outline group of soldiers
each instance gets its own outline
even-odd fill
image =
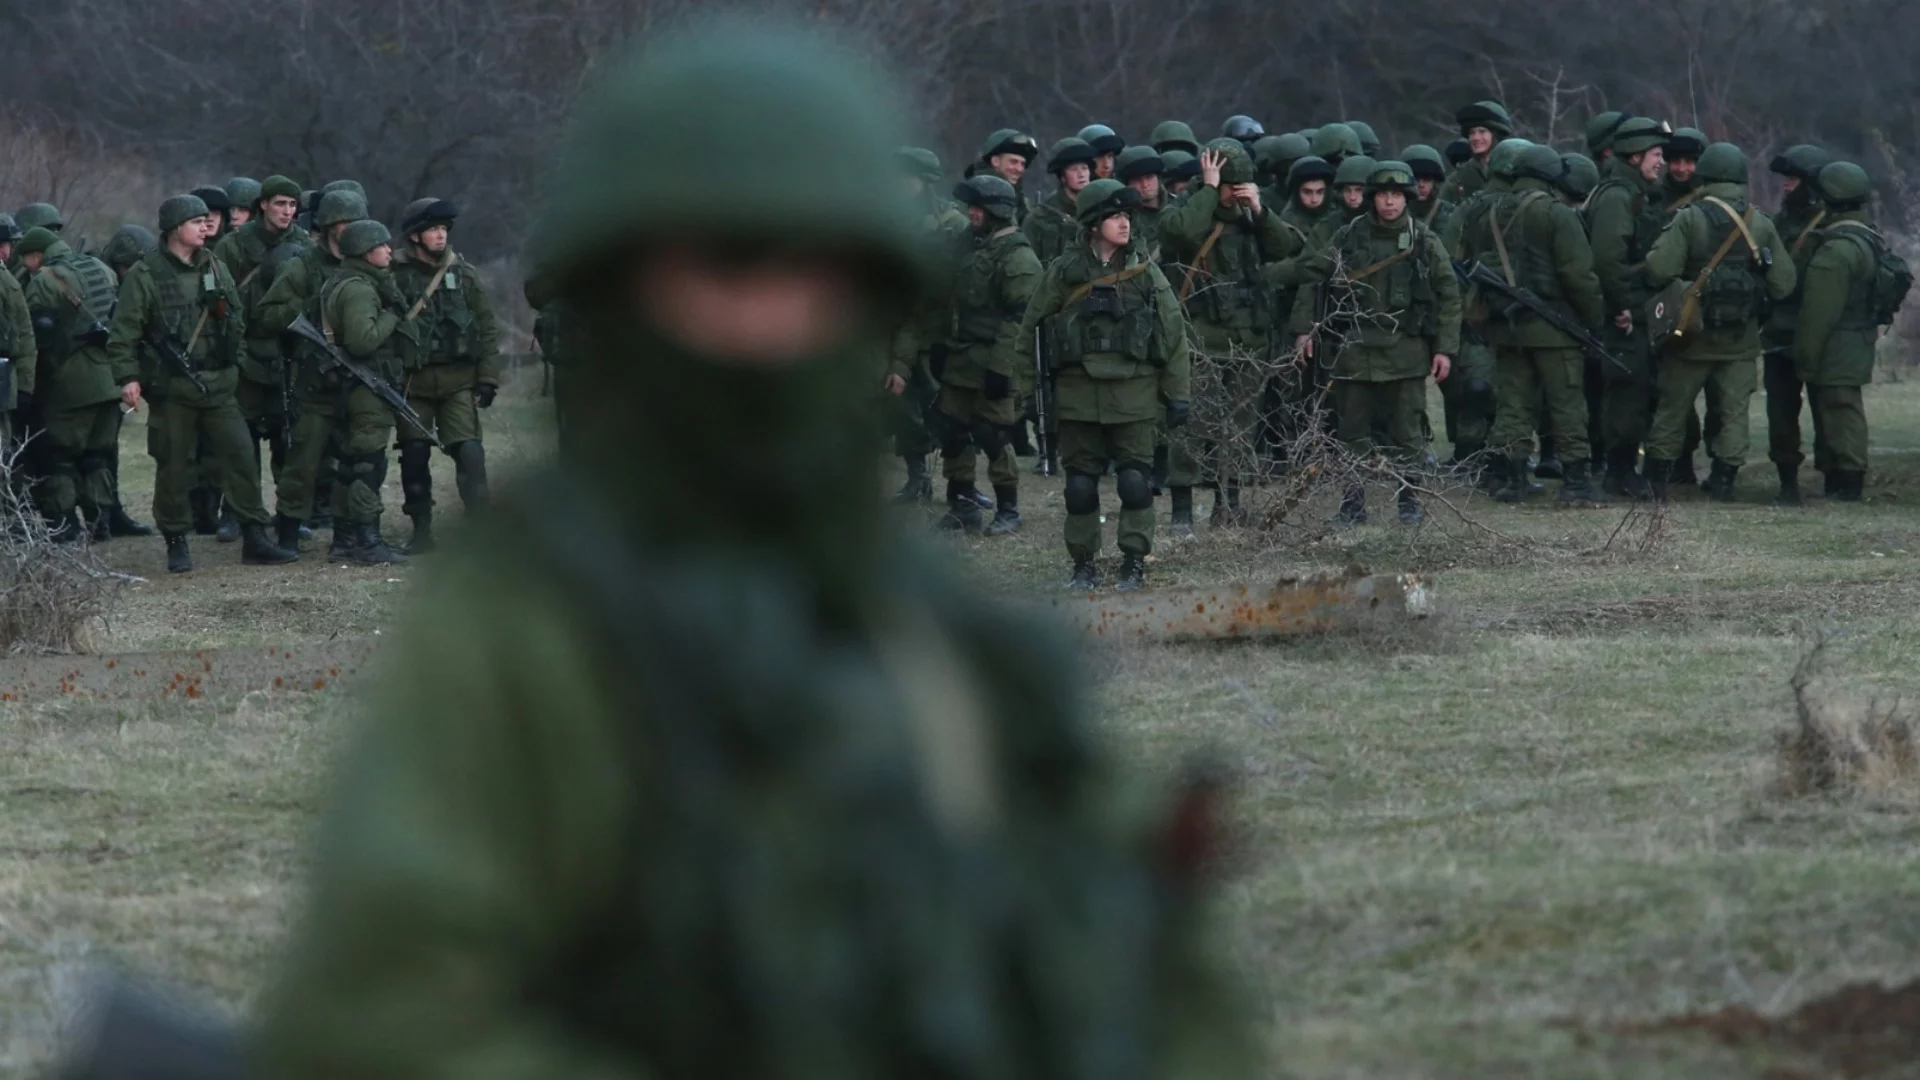
[[[1429,460],[1428,378],[1439,383],[1454,473],[1473,478],[1501,502],[1522,503],[1559,479],[1558,502],[1581,505],[1618,497],[1665,500],[1672,485],[1697,482],[1693,456],[1704,440],[1711,465],[1702,490],[1730,502],[1749,439],[1747,407],[1763,357],[1771,458],[1779,472],[1779,504],[1799,505],[1803,400],[1812,402],[1814,462],[1832,499],[1859,500],[1868,463],[1861,389],[1912,277],[1869,216],[1872,186],[1866,171],[1813,145],[1795,145],[1770,162],[1786,198],[1771,216],[1748,201],[1749,158],[1738,146],[1622,110],[1592,117],[1583,155],[1523,140],[1499,101],[1478,101],[1457,112],[1460,138],[1444,148],[1415,143],[1388,158],[1370,125],[1351,121],[1275,136],[1244,114],[1203,145],[1186,122],[1163,121],[1138,145],[1097,123],[1048,147],[1012,128],[990,134],[948,201],[938,156],[918,147],[897,153],[932,253],[950,268],[949,289],[926,302],[897,336],[884,388],[898,399],[894,445],[908,472],[898,502],[932,502],[929,453],[943,456],[947,528],[998,534],[1020,527],[1017,454],[1064,471],[1072,586],[1099,584],[1100,477],[1112,472],[1120,501],[1118,588],[1139,588],[1153,543],[1156,494],[1169,492],[1171,528],[1191,534],[1195,486],[1215,489],[1214,523],[1239,523],[1244,467],[1222,452],[1222,433],[1191,434],[1195,361],[1207,362],[1229,436],[1280,458],[1315,424],[1350,453],[1405,465],[1396,516],[1411,525],[1424,517],[1412,472]],[[1339,523],[1366,521],[1364,485],[1343,490]],[[1031,202],[1022,182],[1040,160],[1055,190]],[[978,456],[987,457],[992,496],[977,489]]]
[[[59,209],[40,202],[0,217],[0,253],[13,273],[0,277],[0,332],[11,433],[20,444],[15,481],[62,542],[153,534],[120,505],[117,444],[123,419],[144,401],[149,405],[148,448],[156,469],[153,514],[171,572],[191,571],[190,533],[241,543],[243,563],[269,565],[294,562],[316,528],[331,528],[328,556],[362,564],[395,563],[434,549],[431,461],[435,445],[453,458],[459,495],[469,511],[486,503],[488,485],[477,410],[491,406],[501,377],[494,312],[478,276],[448,243],[459,209],[448,201],[426,197],[408,205],[395,233],[371,217],[362,185],[343,179],[311,191],[284,175],[241,178],[167,198],[158,209],[156,228],[125,224],[95,253],[67,242]],[[404,552],[388,545],[381,534],[381,488],[397,433],[404,507],[413,531]],[[261,445],[265,443],[275,501],[269,514],[261,481]]]

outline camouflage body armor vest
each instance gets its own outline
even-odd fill
[[[992,345],[999,341],[1004,323],[1020,321],[1025,310],[1004,304],[999,295],[1000,270],[1010,249],[1031,246],[1026,236],[1014,227],[1008,226],[998,230],[977,244],[969,260],[956,302],[954,317],[954,339],[964,345]]]
[[[1048,350],[1056,367],[1083,367],[1090,378],[1106,380],[1131,378],[1153,374],[1166,363],[1167,345],[1160,340],[1152,263],[1139,253],[1131,254],[1131,264],[1115,274],[1103,274],[1082,282],[1075,292],[1085,295],[1047,320]]]
[[[42,272],[53,274],[63,287],[60,291],[74,303],[50,333],[36,333],[37,343],[43,357],[63,359],[80,349],[105,345],[117,300],[119,282],[110,267],[93,256],[68,253],[48,263]],[[8,329],[0,327],[0,334]]]
[[[453,262],[422,309],[420,319],[427,329],[427,346],[421,357],[423,365],[473,362],[477,360],[476,321],[468,298],[474,281],[472,266],[454,254]],[[423,292],[439,271],[436,263],[430,271],[424,266],[414,272],[426,271],[426,276],[420,279]]]
[[[1343,226],[1333,239],[1346,277],[1344,285],[1337,279],[1334,285],[1337,292],[1344,294],[1339,303],[1352,313],[1351,325],[1356,344],[1365,347],[1386,347],[1405,336],[1432,338],[1439,332],[1438,301],[1427,271],[1428,250],[1433,241],[1430,233],[1416,221],[1409,223],[1409,247],[1383,250],[1374,234],[1371,215],[1365,215]]]
[[[222,370],[236,365],[239,350],[236,329],[219,281],[220,264],[208,253],[190,273],[184,273],[162,248],[142,257],[154,281],[157,307],[154,315],[167,335],[186,353],[197,369],[209,371]],[[168,367],[155,356],[161,371]]]

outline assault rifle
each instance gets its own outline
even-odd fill
[[[1042,326],[1035,333],[1034,357],[1036,373],[1034,401],[1036,435],[1041,474],[1051,476],[1055,473],[1054,463],[1057,458],[1057,448],[1052,428],[1054,417],[1054,402],[1053,373],[1045,349],[1046,329]]]
[[[144,339],[147,345],[180,374],[187,378],[201,395],[210,393],[207,384],[195,368],[187,354],[169,335],[163,328],[152,326],[147,332]]]
[[[1455,275],[1464,289],[1478,286],[1487,292],[1508,302],[1506,308],[1499,312],[1500,316],[1511,320],[1517,310],[1523,310],[1536,316],[1575,340],[1588,354],[1631,374],[1631,369],[1611,353],[1596,335],[1565,312],[1549,303],[1527,288],[1509,284],[1502,275],[1482,263],[1456,259],[1451,262]]]
[[[288,327],[289,331],[323,348],[331,359],[353,378],[391,408],[398,417],[404,420],[425,436],[433,446],[445,448],[436,432],[430,429],[401,393],[369,368],[352,358],[330,340],[302,314],[296,317]]]

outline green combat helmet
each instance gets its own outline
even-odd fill
[[[1167,120],[1159,123],[1152,130],[1149,141],[1153,148],[1164,153],[1169,150],[1180,150],[1196,156],[1199,150],[1199,143],[1190,126],[1184,122],[1176,120]]]
[[[1789,148],[1773,158],[1768,170],[1779,175],[1796,177],[1804,181],[1815,181],[1832,159],[1826,150],[1812,144],[1799,144]]]
[[[1257,121],[1243,114],[1237,114],[1224,121],[1222,128],[1222,137],[1236,140],[1244,146],[1249,146],[1266,134],[1263,126]]]
[[[320,189],[323,196],[339,191],[349,191],[359,196],[364,200],[366,196],[365,189],[358,181],[350,179],[339,179],[327,183]]]
[[[1382,146],[1381,141],[1371,126],[1363,121],[1349,121],[1344,125],[1354,132],[1358,140],[1361,153],[1376,158]]]
[[[30,230],[34,228],[46,228],[58,234],[64,227],[61,213],[56,206],[44,202],[26,204],[14,213],[17,224],[24,230]]]
[[[1144,176],[1162,174],[1167,170],[1161,153],[1149,146],[1133,146],[1125,149],[1116,157],[1115,178],[1122,182]]]
[[[323,229],[338,224],[342,224],[366,219],[370,216],[365,197],[348,190],[338,190],[322,195],[313,216],[314,226]]]
[[[1110,127],[1100,124],[1090,124],[1083,128],[1076,136],[1090,145],[1096,154],[1117,154],[1126,147],[1125,140]]]
[[[1517,138],[1508,138],[1495,145],[1488,158],[1488,169],[1493,176],[1510,181],[1515,178],[1520,156],[1526,149],[1535,145],[1528,140]]]
[[[1684,127],[1673,130],[1665,147],[1665,155],[1667,159],[1679,158],[1697,160],[1705,150],[1709,141],[1704,133],[1697,129]]]
[[[339,250],[344,257],[353,258],[363,257],[379,246],[391,244],[393,237],[385,225],[376,220],[368,219],[353,222],[342,231],[338,243]]]
[[[1618,129],[1624,122],[1633,118],[1633,114],[1627,111],[1609,110],[1597,114],[1589,120],[1584,130],[1584,135],[1588,154],[1596,157],[1612,147],[1613,140]]]
[[[1139,194],[1120,182],[1112,179],[1100,179],[1092,182],[1077,195],[1075,202],[1076,219],[1084,226],[1092,228],[1107,218],[1116,214],[1124,213],[1140,206]]]
[[[954,189],[952,196],[961,205],[978,207],[991,217],[1003,221],[1011,222],[1017,213],[1018,197],[1012,186],[1000,177],[990,174],[979,174],[961,181]]]
[[[1337,179],[1337,168],[1320,157],[1310,155],[1297,160],[1289,170],[1285,179],[1286,187],[1289,194],[1296,192],[1303,184],[1313,180],[1320,180],[1332,184]]]
[[[1513,137],[1513,123],[1507,109],[1498,101],[1482,100],[1461,108],[1456,114],[1456,119],[1461,135],[1466,135],[1476,128],[1486,128],[1498,141]]]
[[[431,197],[426,197],[410,203],[403,213],[400,223],[400,233],[404,236],[411,236],[438,225],[452,226],[460,214],[456,204],[450,201]]]
[[[1725,142],[1717,142],[1706,148],[1699,158],[1695,176],[1703,182],[1746,186],[1748,181],[1749,165],[1747,157],[1738,146]]]
[[[1585,154],[1567,153],[1562,155],[1564,171],[1559,187],[1563,192],[1576,201],[1584,202],[1598,186],[1601,178],[1597,164]]]
[[[17,241],[14,252],[16,256],[22,256],[43,253],[60,241],[59,235],[44,226],[37,226],[27,230],[22,238]]]
[[[1530,178],[1557,186],[1561,180],[1566,167],[1561,155],[1550,147],[1531,143],[1519,152],[1515,159],[1513,173],[1516,178]]]
[[[1320,127],[1312,139],[1310,150],[1313,155],[1337,164],[1347,156],[1364,155],[1358,134],[1347,124],[1335,122]]]
[[[211,212],[204,200],[194,194],[183,194],[170,197],[161,204],[157,220],[159,235],[164,237],[189,221],[207,215]],[[33,230],[28,231],[28,240],[32,238]]]
[[[1223,137],[1210,141],[1205,148],[1224,158],[1220,171],[1220,182],[1224,185],[1256,182],[1256,171],[1252,157],[1245,145],[1231,137]]]
[[[1169,182],[1176,183],[1192,181],[1199,176],[1199,163],[1196,155],[1180,148],[1161,151],[1161,158],[1164,168],[1164,176]]]
[[[1310,147],[1320,128],[1315,127],[1311,127],[1302,129],[1297,133],[1308,141]]]
[[[22,238],[24,234],[13,215],[5,213],[0,213],[0,243],[16,242]]]
[[[897,149],[895,153],[895,161],[901,172],[906,175],[931,183],[939,181],[943,175],[942,161],[934,151],[922,147],[905,146]]]
[[[117,274],[124,275],[136,261],[157,248],[157,239],[152,231],[136,224],[127,224],[120,227],[102,250],[100,256]]]
[[[1398,158],[1407,164],[1417,179],[1440,181],[1444,180],[1446,175],[1446,163],[1440,152],[1432,146],[1417,143],[1404,147]]]
[[[1622,121],[1613,136],[1612,150],[1615,155],[1625,158],[1642,153],[1653,148],[1665,146],[1671,136],[1671,129],[1665,122],[1646,117],[1632,117]]]
[[[1273,176],[1276,181],[1285,177],[1294,163],[1312,153],[1310,142],[1295,132],[1264,137],[1256,142],[1252,149],[1257,171]]]
[[[1366,178],[1366,186],[1369,194],[1381,191],[1397,191],[1410,197],[1416,193],[1416,177],[1406,163],[1394,159],[1372,163]]]
[[[1822,200],[1835,211],[1845,212],[1862,208],[1872,196],[1871,180],[1865,170],[1856,164],[1846,161],[1835,161],[1823,166],[1811,182],[1817,188]]]
[[[245,176],[236,176],[228,180],[223,187],[231,206],[244,209],[252,207],[260,200],[263,184],[259,181]]]
[[[1091,164],[1097,155],[1092,146],[1078,137],[1068,137],[1057,141],[1049,148],[1047,170],[1058,177],[1067,166],[1078,163]]]
[[[983,144],[978,160],[984,163],[996,156],[1009,153],[1018,154],[1030,163],[1039,154],[1039,147],[1035,139],[1014,129],[1000,129],[991,134]]]
[[[1342,160],[1337,166],[1333,182],[1334,186],[1340,188],[1356,186],[1365,186],[1369,181],[1377,163],[1372,159],[1362,155],[1353,155]]]

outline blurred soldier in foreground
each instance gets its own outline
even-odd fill
[[[876,488],[871,359],[908,310],[919,271],[910,209],[886,185],[895,130],[875,112],[898,95],[864,83],[859,60],[763,27],[669,40],[591,97],[564,162],[545,266],[586,325],[579,358],[601,392],[580,404],[576,471],[550,474],[498,502],[455,561],[438,566],[348,771],[316,861],[313,894],[279,985],[265,999],[249,1070],[279,1080],[402,1077],[1207,1077],[1245,1075],[1235,1008],[1201,958],[1190,830],[1135,811],[1081,720],[1065,651],[888,537]],[[764,168],[698,172],[656,147],[695,129],[718,145],[762,147]]]

